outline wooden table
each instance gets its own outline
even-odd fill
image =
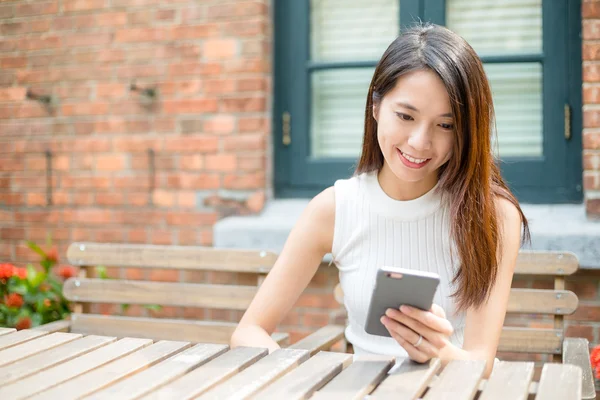
[[[231,350],[223,344],[194,344],[172,341],[153,341],[149,339],[109,337],[68,333],[50,333],[34,330],[17,331],[0,327],[0,399],[131,399],[243,399],[252,397],[256,399],[419,399],[472,399],[480,391],[480,400],[501,399],[527,399],[531,393],[538,399],[580,400],[581,396],[581,368],[572,365],[544,364],[540,382],[532,382],[534,368],[532,363],[500,362],[489,380],[482,379],[484,363],[476,361],[454,361],[442,370],[438,359],[422,365],[405,360],[395,361],[384,357],[353,360],[349,353],[319,352],[311,357],[307,350],[290,348],[278,350],[270,354],[262,348],[238,348]]]

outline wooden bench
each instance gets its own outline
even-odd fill
[[[565,277],[576,272],[579,266],[577,257],[571,252],[531,251],[520,251],[514,275],[526,275],[544,277],[549,277],[555,281],[552,289],[533,289],[511,288],[507,314],[543,315],[550,316],[553,320],[553,327],[549,329],[512,326],[506,325],[503,327],[498,352],[547,354],[552,355],[553,361],[577,365],[581,367],[583,372],[582,387],[582,399],[595,399],[594,382],[589,357],[589,344],[586,338],[565,338],[564,316],[574,313],[578,305],[578,299],[575,293],[565,290]],[[330,325],[315,332],[291,347],[309,350],[313,353],[328,349],[334,344],[344,339],[344,326]],[[343,305],[343,293],[339,284],[335,287],[335,297],[339,303]]]
[[[221,343],[228,344],[237,323],[183,319],[173,319],[108,315],[90,313],[90,303],[130,304],[193,307],[227,310],[245,310],[249,305],[262,281],[275,262],[277,255],[266,251],[236,250],[191,246],[174,246],[86,243],[73,243],[68,247],[67,256],[70,264],[81,267],[79,276],[67,279],[63,287],[64,296],[75,303],[74,312],[69,320],[59,321],[41,326],[36,329],[54,332],[58,331],[121,337],[134,337],[183,341]],[[96,266],[152,269],[150,268],[198,271],[211,271],[256,274],[256,285],[234,285],[195,283],[165,282],[95,278],[93,273]],[[285,333],[274,333],[273,338],[281,345],[287,344],[289,335]]]

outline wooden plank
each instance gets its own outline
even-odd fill
[[[521,250],[518,255],[515,270],[515,274],[534,275],[570,275],[577,271],[579,264],[578,258],[573,252],[559,251],[531,251]]]
[[[162,400],[167,399],[190,400],[207,391],[239,372],[244,370],[248,367],[268,354],[267,349],[247,347],[237,347],[204,365],[188,373],[182,377],[152,393],[144,397],[143,400]]]
[[[453,360],[448,363],[440,375],[439,379],[436,383],[426,394],[424,400],[437,399],[462,400],[473,399],[476,394],[485,370],[486,362],[482,360]]]
[[[339,325],[328,325],[321,328],[289,347],[293,349],[301,349],[308,350],[312,356],[313,355],[320,351],[326,350],[330,349],[333,344],[344,338],[344,327]]]
[[[53,333],[27,342],[19,345],[14,346],[4,350],[0,351],[0,366],[7,365],[41,352],[69,342],[81,338],[82,335],[78,334],[64,333]]]
[[[503,327],[502,329],[498,351],[505,352],[520,352],[535,353],[560,354],[562,350],[563,331],[555,329],[518,328],[514,327]]]
[[[220,344],[228,344],[232,334],[236,327],[236,323],[208,321],[202,321],[178,319],[111,316],[92,314],[72,314],[72,332],[87,334],[95,334],[108,336],[145,338],[178,341],[201,342]],[[288,334],[284,333],[273,333],[272,338],[281,344],[287,342]]]
[[[32,400],[36,399],[38,400],[51,398],[64,399],[68,398],[77,399],[87,396],[135,374],[140,371],[166,359],[171,356],[189,347],[190,343],[186,342],[164,341],[160,341],[149,346],[80,376],[58,385],[35,396],[31,397]]]
[[[578,299],[574,292],[562,290],[526,289],[511,289],[508,305],[507,312],[518,313],[527,313],[550,314],[569,315],[575,312],[578,306]]]
[[[126,338],[105,346],[59,365],[50,368],[38,373],[4,386],[0,387],[0,399],[22,398],[32,396],[38,393],[43,392],[53,387],[83,374],[117,359],[123,357],[151,344],[153,341],[146,339]]]
[[[0,336],[0,351],[29,341],[34,339],[48,334],[48,332],[36,330],[22,330],[6,335]]]
[[[582,370],[582,399],[596,399],[596,394],[593,375],[590,361],[589,344],[588,340],[583,338],[565,338],[563,345],[563,363],[579,366]]]
[[[252,286],[159,282],[125,280],[115,279],[92,279],[70,278],[64,284],[63,291],[66,298],[72,301],[83,302],[93,302],[123,304],[160,304],[164,306],[183,306],[241,310],[246,310],[257,292],[257,286]]]
[[[277,400],[284,399],[291,400],[308,399],[314,392],[322,387],[352,362],[352,355],[348,354],[322,351],[318,353],[305,362],[270,385],[265,389],[257,394],[256,398],[267,400]]]
[[[413,399],[419,398],[426,389],[428,385],[442,365],[440,359],[432,359],[429,363],[421,364],[412,361],[408,359],[403,359],[389,374],[387,378],[380,384],[370,397],[373,399],[390,399],[394,398]]]
[[[309,352],[305,350],[293,349],[278,349],[273,352],[256,363],[228,380],[197,398],[202,400],[213,399],[218,400],[233,399],[237,400],[248,399],[259,391],[309,358]]]
[[[198,344],[193,347],[181,353],[175,355],[157,365],[150,368],[120,382],[98,392],[86,398],[86,400],[98,400],[102,399],[113,400],[131,400],[136,399],[152,391],[156,390],[160,387],[181,377],[185,374],[225,353],[228,349],[228,345],[206,344]]]
[[[578,400],[582,398],[582,371],[580,367],[569,364],[548,363],[543,366],[537,393],[536,400]]]
[[[67,320],[60,320],[53,322],[41,325],[31,329],[39,330],[43,330],[50,333],[57,332],[69,332],[70,330],[70,323],[71,325],[70,319],[65,319]]]
[[[499,361],[494,366],[492,373],[481,394],[478,400],[503,400],[507,399],[522,400],[527,400],[529,395],[529,389],[534,373],[534,363],[530,362],[507,362]]]
[[[7,334],[16,332],[16,329],[12,328],[6,328],[0,327],[0,336],[5,335]]]
[[[99,265],[124,267],[203,270],[209,270],[258,273],[268,273],[277,259],[277,254],[268,251],[256,250],[221,249],[208,247],[192,246],[120,244],[88,243],[72,243],[67,250],[67,258],[72,265]]]
[[[13,382],[72,359],[97,349],[101,347],[116,341],[116,338],[112,337],[95,336],[91,335],[54,348],[0,368],[0,386]]]

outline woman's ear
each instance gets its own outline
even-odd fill
[[[377,123],[378,121],[378,115],[379,109],[378,105],[375,105],[374,103],[372,111],[373,118],[374,118]]]

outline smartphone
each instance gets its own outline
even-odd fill
[[[406,305],[425,310],[431,309],[434,296],[440,281],[439,275],[435,273],[384,266],[379,268],[377,272],[375,287],[372,294],[365,324],[365,331],[370,334],[374,335],[391,337],[387,329],[381,322],[381,317],[385,315],[386,310],[390,308],[395,309],[399,309],[401,305]]]

